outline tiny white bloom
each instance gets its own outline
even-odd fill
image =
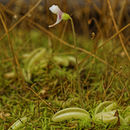
[[[52,5],[49,9],[51,12],[57,15],[57,19],[55,23],[51,25],[48,26],[51,27],[52,27],[56,25],[62,21],[62,20],[66,20],[70,19],[70,16],[67,14],[61,11],[59,7],[56,5]]]
[[[62,12],[58,6],[56,5],[52,5],[49,9],[52,13],[56,14],[60,14],[58,13]]]

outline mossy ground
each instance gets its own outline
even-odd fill
[[[124,53],[122,48],[118,40],[112,40],[107,43],[103,48],[97,49],[97,48],[104,40],[101,39],[97,44],[95,41],[86,39],[81,36],[77,36],[77,45],[95,54],[103,59],[119,71],[117,72],[113,71],[109,66],[102,63],[94,57],[75,50],[76,49],[69,48],[55,40],[47,37],[40,32],[35,30],[29,31],[18,30],[14,30],[10,35],[14,48],[17,57],[20,65],[19,69],[21,73],[21,67],[24,68],[24,55],[30,53],[34,50],[38,48],[46,48],[48,51],[51,50],[53,55],[66,55],[77,56],[78,60],[78,67],[79,73],[77,73],[76,67],[71,65],[65,66],[60,66],[56,64],[50,59],[47,67],[33,72],[31,80],[32,82],[30,83],[23,81],[21,77],[22,77],[20,72],[18,80],[17,77],[10,78],[4,75],[10,72],[14,71],[14,66],[12,63],[12,55],[8,45],[8,40],[5,38],[0,41],[0,61],[0,130],[8,129],[12,124],[20,118],[26,116],[28,117],[28,120],[23,127],[23,129],[28,130],[50,130],[48,129],[56,130],[65,129],[63,130],[76,129],[93,129],[97,130],[114,129],[121,127],[117,123],[115,126],[111,126],[101,123],[92,123],[91,126],[88,126],[81,121],[68,121],[60,123],[55,123],[51,121],[51,117],[53,116],[54,112],[67,107],[74,107],[72,106],[80,107],[92,113],[97,105],[102,101],[108,100],[115,101],[119,104],[119,108],[123,109],[129,105],[129,97],[130,79],[129,81],[130,73],[130,65],[127,58]],[[68,36],[65,36],[66,41],[73,44],[73,39],[70,33]],[[51,106],[51,110],[44,102],[45,100]],[[124,130],[129,128],[120,128]],[[80,85],[81,90],[78,89]]]

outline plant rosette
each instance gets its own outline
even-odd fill
[[[117,109],[117,104],[114,102],[108,101],[106,101],[101,103],[96,107],[95,112],[93,118],[94,121],[99,122],[97,121],[102,121],[103,123],[112,124],[116,124],[118,120],[118,118],[119,117],[115,116]]]
[[[120,115],[120,121],[121,125],[130,125],[130,106],[126,107],[127,108],[123,111],[125,112],[122,112],[122,115]]]

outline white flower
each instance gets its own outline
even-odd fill
[[[49,25],[49,27],[53,27],[54,26],[62,21],[62,13],[63,13],[57,5],[52,5],[49,9],[51,12],[57,15],[57,19],[55,23],[51,25]]]
[[[56,5],[52,5],[49,9],[51,12],[55,14],[59,14],[61,12],[62,14],[62,12],[58,6]]]
[[[67,14],[61,11],[59,7],[56,5],[52,5],[49,9],[51,12],[57,15],[57,19],[55,23],[51,25],[48,26],[51,27],[52,27],[56,25],[62,21],[62,20],[66,20],[70,19],[70,16]]]

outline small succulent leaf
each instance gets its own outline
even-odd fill
[[[28,55],[26,59],[25,60],[25,64],[28,64],[30,60],[31,59],[39,52],[44,48],[38,48],[36,49],[29,54],[25,54]]]
[[[54,56],[54,58],[53,58],[56,63],[56,64],[65,66],[66,68],[69,64],[69,62],[67,58],[62,56]]]
[[[72,119],[84,119],[84,120],[88,118],[88,115],[87,117],[85,113],[77,112],[69,112],[67,113],[63,113],[59,115],[52,118],[53,121],[55,122],[59,122]]]
[[[27,71],[31,71],[35,66],[38,61],[40,61],[41,57],[42,57],[43,59],[46,54],[46,50],[43,48],[41,51],[36,54],[31,58],[29,64],[28,62]]]
[[[100,121],[99,120],[105,123],[114,124],[116,124],[118,120],[118,117],[114,116],[116,111],[116,110],[112,111],[106,112],[101,112],[95,115],[95,117],[94,117],[96,121]]]
[[[54,60],[56,64],[67,67],[67,66],[71,65],[75,65],[76,64],[76,60],[75,57],[71,56],[62,56],[56,55],[58,56],[54,56],[53,59]]]
[[[60,111],[57,112],[52,118],[53,121],[55,122],[59,122],[72,119],[81,119],[82,121],[82,119],[87,121],[88,122],[92,121],[91,120],[89,113],[85,110],[80,108],[67,108],[65,109],[64,109]]]
[[[22,73],[26,82],[29,82],[30,80],[28,77],[28,75],[25,69],[23,67],[22,72]]]
[[[68,56],[67,59],[68,57],[69,62],[71,65],[75,65],[76,63],[76,58],[72,56]]]
[[[81,112],[82,112],[86,114],[87,114],[89,113],[85,110],[81,108],[75,107],[71,107],[73,108],[66,108],[57,112],[55,115],[58,115],[65,112],[70,112],[75,111],[78,112],[76,111]]]
[[[109,105],[103,109],[103,112],[106,112],[114,110],[117,108],[117,103],[113,102],[115,103],[113,103]]]
[[[46,54],[48,57],[49,53],[48,54],[45,48],[39,48],[35,50],[34,50],[26,60],[24,69],[22,70],[24,70],[23,73],[24,77],[27,82],[30,82],[31,80],[32,73],[37,66],[37,63],[39,67],[39,63],[42,61],[43,62],[44,60],[44,67],[46,67],[45,64],[46,66],[48,61],[45,59],[47,59]]]
[[[126,123],[130,125],[130,115],[128,115],[125,119]]]
[[[14,123],[14,124],[10,126],[8,130],[16,130],[23,126],[25,122],[26,124],[27,120],[27,117],[22,117],[24,118],[21,118]]]
[[[96,114],[103,111],[104,107],[105,108],[113,102],[111,101],[105,101],[101,103],[96,107],[95,111],[95,115]]]
[[[130,116],[130,106],[129,106],[125,109],[124,113],[124,117]]]
[[[127,123],[125,119],[120,115],[119,114],[120,124],[123,125],[127,125]]]

